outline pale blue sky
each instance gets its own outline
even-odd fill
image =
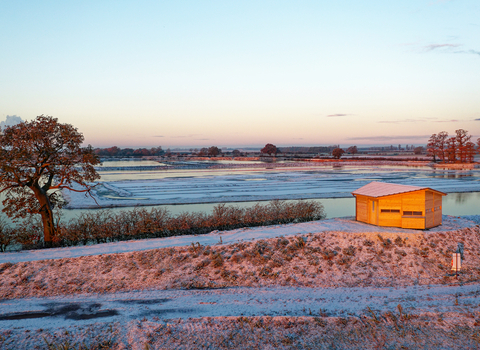
[[[40,114],[52,115],[65,123],[71,123],[84,133],[87,142],[95,146],[162,146],[166,147],[263,145],[268,142],[278,145],[363,144],[423,144],[430,134],[445,130],[452,133],[461,127],[480,138],[480,4],[479,0],[333,1],[32,1],[2,1],[0,5],[0,120],[11,114],[29,120]]]

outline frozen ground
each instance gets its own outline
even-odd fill
[[[394,233],[417,234],[423,231],[397,228],[380,227],[355,221],[354,217],[344,217],[304,223],[236,229],[229,231],[216,231],[203,235],[189,235],[143,240],[135,240],[74,247],[12,252],[0,254],[0,263],[8,262],[12,263],[50,259],[56,259],[137,251],[179,246],[187,246],[193,243],[198,243],[202,245],[229,244],[245,241],[312,233],[335,231],[348,232],[389,232]],[[480,224],[480,215],[457,217],[443,215],[443,225],[430,229],[425,232],[439,232],[452,231]]]
[[[426,312],[447,313],[463,311],[478,312],[480,307],[480,292],[477,285],[461,285],[454,283],[447,286],[412,286],[400,288],[312,288],[286,287],[254,288],[230,288],[218,290],[170,290],[118,293],[103,295],[81,295],[73,297],[37,298],[6,300],[1,301],[0,327],[4,329],[20,328],[33,331],[38,329],[83,326],[98,322],[120,322],[125,324],[133,320],[156,317],[164,320],[208,317],[255,316],[298,316],[359,317],[368,313],[367,306],[376,313],[397,312],[399,303],[406,314],[421,314]]]
[[[0,349],[23,349],[69,348],[85,344],[90,347],[119,349],[222,348],[354,348],[360,344],[365,348],[395,348],[400,344],[407,348],[475,348],[480,346],[480,294],[478,286],[480,241],[478,215],[467,217],[444,217],[444,226],[428,231],[420,231],[382,228],[355,222],[350,218],[213,233],[206,235],[114,243],[95,246],[1,254],[0,273]],[[465,242],[465,265],[458,279],[448,275],[451,252],[458,241]],[[327,257],[335,249],[340,255]]]
[[[351,192],[372,181],[395,182],[393,183],[430,187],[447,193],[458,192],[480,192],[480,169],[452,171],[422,167],[391,166],[374,165],[370,166],[345,166],[341,167],[323,166],[316,166],[300,168],[264,169],[252,169],[236,173],[232,170],[225,174],[214,170],[204,171],[199,176],[195,171],[187,170],[170,178],[163,172],[131,172],[118,174],[114,177],[105,175],[106,180],[100,182],[95,192],[95,199],[101,207],[172,204],[231,202],[282,199],[333,198],[351,197]],[[63,192],[69,203],[67,208],[99,208],[94,200],[80,193]]]

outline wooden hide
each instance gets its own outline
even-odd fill
[[[356,220],[378,226],[397,227],[413,229],[426,229],[437,226],[442,224],[442,197],[444,193],[428,188],[387,195],[370,196],[353,193],[356,198]]]

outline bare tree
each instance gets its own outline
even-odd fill
[[[423,153],[424,151],[424,147],[420,146],[415,148],[414,149],[414,153],[415,155],[419,155]]]
[[[436,162],[437,156],[439,156],[438,141],[438,139],[437,134],[432,134],[432,135],[428,141],[427,146],[427,154],[433,157],[433,162]]]
[[[264,148],[261,149],[261,153],[272,155],[273,154],[277,154],[278,150],[276,146],[272,144],[268,143],[269,144],[266,144]]]
[[[84,139],[83,135],[71,125],[58,123],[56,118],[41,115],[31,122],[25,122],[5,128],[0,136],[0,193],[5,193],[4,206],[3,210],[9,217],[18,218],[24,218],[29,214],[41,214],[44,233],[44,242],[50,246],[56,231],[52,209],[56,206],[61,206],[63,200],[59,191],[63,189],[68,189],[73,191],[90,193],[91,185],[87,183],[100,178],[93,166],[101,163],[90,145],[84,148],[80,147]]]
[[[211,156],[215,157],[216,156],[220,154],[221,152],[219,148],[215,146],[211,146],[208,150],[208,155]]]
[[[446,140],[446,149],[445,151],[448,162],[453,163],[455,163],[457,158],[457,150],[456,139],[455,137],[451,137]]]
[[[465,145],[464,149],[465,151],[465,156],[466,162],[470,163],[474,162],[474,157],[477,152],[477,150],[474,143],[470,141],[468,141]]]
[[[341,157],[345,152],[343,149],[339,148],[335,148],[334,150],[333,148],[332,154],[335,159],[340,159]]]
[[[458,160],[462,163],[467,162],[467,150],[466,146],[468,142],[470,142],[471,137],[466,130],[462,129],[458,129],[457,131],[456,129],[456,138],[455,136],[456,142]]]
[[[442,163],[448,160],[447,150],[448,146],[447,145],[448,133],[444,131],[437,134],[433,134],[428,141],[427,150],[428,154],[433,156],[435,162],[437,156]]]
[[[347,149],[347,153],[353,154],[353,155],[358,153],[358,149],[356,145],[355,146],[351,146]]]

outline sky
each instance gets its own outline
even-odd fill
[[[98,147],[201,147],[214,145],[219,147],[260,146],[270,143],[280,146],[302,145],[425,144],[430,135],[444,130],[452,134],[458,129],[465,129],[476,139],[480,134],[480,6],[479,0],[327,1],[322,0],[308,1],[60,1],[0,0],[0,120],[5,121],[8,115],[30,120],[41,114],[55,116],[60,122],[74,125],[85,137],[85,143]]]

